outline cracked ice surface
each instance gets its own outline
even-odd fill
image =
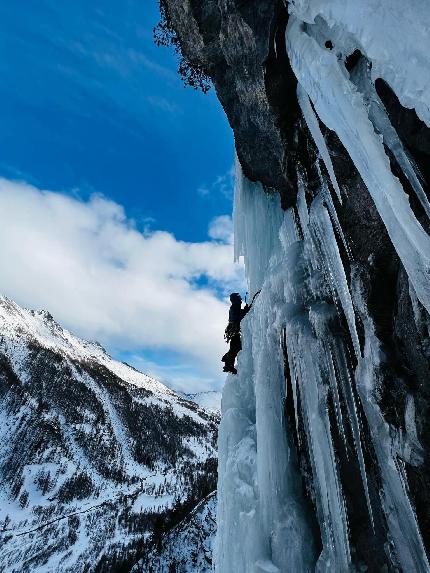
[[[430,313],[430,239],[416,218],[409,204],[408,198],[399,181],[391,171],[390,164],[379,136],[375,132],[364,103],[363,96],[346,76],[346,69],[339,61],[335,53],[321,47],[314,36],[318,37],[318,24],[308,26],[293,16],[289,20],[286,36],[289,55],[293,69],[300,83],[311,99],[321,121],[328,127],[336,132],[351,157],[370,193],[389,234],[391,240],[406,270],[421,303]]]

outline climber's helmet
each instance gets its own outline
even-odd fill
[[[230,302],[233,304],[241,304],[242,300],[241,295],[238,293],[232,293],[230,296]]]

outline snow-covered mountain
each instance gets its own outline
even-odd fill
[[[0,296],[0,571],[39,573],[128,570],[168,532],[184,519],[216,486],[216,442],[218,417],[179,396],[159,382],[112,358],[97,344],[80,340],[58,325],[49,313],[24,310],[6,298]]]
[[[221,403],[222,393],[217,391],[207,391],[191,394],[183,394],[182,396],[186,399],[194,402],[204,409],[211,412],[220,414],[221,409]]]
[[[164,536],[158,546],[154,547],[133,569],[131,573],[169,573],[173,571],[177,573],[212,573],[212,556],[216,530],[216,508],[217,504],[216,493],[214,492],[205,499],[180,523],[170,532]]]

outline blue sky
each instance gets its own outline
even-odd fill
[[[181,339],[178,345],[166,335],[166,340],[160,335],[153,346],[147,338],[140,346],[138,333],[131,337],[112,328],[110,333],[105,325],[75,320],[64,311],[75,285],[47,287],[46,275],[60,271],[61,263],[53,256],[34,267],[37,238],[52,231],[52,242],[64,249],[63,257],[78,261],[78,249],[94,252],[94,261],[85,260],[86,267],[98,264],[95,259],[116,247],[97,238],[97,247],[82,235],[82,226],[78,220],[63,245],[57,222],[57,198],[63,201],[60,211],[65,225],[77,213],[99,223],[93,235],[113,225],[124,241],[130,241],[151,260],[156,254],[148,250],[152,244],[160,244],[161,231],[174,238],[164,255],[187,259],[171,290],[186,288],[189,296],[207,295],[218,327],[229,287],[238,286],[239,276],[234,269],[223,270],[221,263],[230,252],[228,221],[224,216],[232,213],[232,189],[233,137],[223,112],[212,89],[208,95],[184,87],[176,72],[177,62],[173,51],[153,45],[152,30],[159,18],[156,0],[90,0],[78,2],[70,0],[19,0],[0,4],[0,157],[0,174],[4,196],[3,217],[14,217],[17,229],[25,219],[27,226],[38,225],[25,213],[28,205],[36,212],[44,206],[52,216],[44,222],[43,229],[33,229],[32,241],[13,253],[14,277],[0,279],[1,290],[21,304],[32,307],[46,306],[67,326],[82,336],[98,338],[114,353],[166,379],[180,372],[181,382],[175,386],[192,391],[220,386],[221,378],[216,375],[212,356],[208,368],[203,355],[194,363],[196,352]],[[120,252],[121,266],[128,266],[127,285],[134,281],[129,254]],[[202,262],[203,251],[214,248],[212,264]],[[68,282],[75,280],[77,289],[84,279],[77,273]],[[161,322],[172,330],[168,317],[150,319]],[[221,350],[218,342],[214,347],[213,356]],[[24,288],[30,278],[35,288]],[[148,322],[148,315],[142,311],[142,322]],[[103,299],[105,284],[98,283]],[[104,198],[98,202],[92,199],[99,194]],[[8,185],[12,181],[20,181],[22,185]],[[166,281],[160,288],[169,288]],[[163,280],[170,278],[167,270]]]
[[[90,0],[78,2],[74,0],[18,0],[0,3],[0,50],[3,55],[0,61],[0,118],[1,126],[0,153],[0,174],[7,177],[22,177],[43,188],[69,191],[76,188],[84,196],[96,190],[120,203],[137,220],[153,218],[158,228],[168,229],[182,240],[202,240],[206,237],[208,220],[231,210],[230,198],[224,194],[233,156],[232,136],[225,117],[213,91],[208,96],[184,87],[176,72],[176,59],[171,50],[154,46],[151,32],[158,20],[158,9],[156,0]],[[204,195],[198,189],[209,189],[211,193]]]

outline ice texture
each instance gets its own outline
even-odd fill
[[[365,413],[374,437],[373,442],[382,475],[383,487],[381,494],[383,507],[387,518],[387,523],[395,545],[397,557],[404,572],[429,573],[430,566],[422,540],[414,510],[409,500],[406,475],[403,465],[391,434],[391,429],[385,420],[375,398],[375,391],[379,384],[379,370],[383,358],[379,341],[376,336],[373,324],[361,295],[361,285],[357,278],[355,285],[357,305],[362,319],[365,331],[365,343],[364,354],[358,365],[356,372],[357,385]],[[406,416],[410,415],[406,409]]]
[[[365,103],[368,109],[369,117],[376,131],[382,135],[384,143],[392,153],[398,164],[410,183],[428,218],[430,218],[430,204],[421,183],[417,167],[405,149],[396,131],[390,121],[384,106],[377,93],[371,78],[371,67],[368,61],[362,58],[351,75],[351,79],[358,89],[363,95]]]
[[[360,434],[360,426],[345,349],[331,332],[330,325],[340,312],[350,316],[351,337],[359,354],[354,311],[332,224],[325,205],[326,190],[323,184],[308,213],[305,197],[304,181],[299,200],[299,222],[293,208],[282,214],[279,203],[259,186],[246,180],[239,169],[235,203],[237,254],[244,256],[248,275],[252,281],[251,291],[261,290],[250,312],[242,322],[243,351],[239,354],[238,375],[227,378],[223,393],[221,425],[219,439],[219,485],[218,532],[216,548],[216,569],[222,573],[259,570],[257,564],[270,562],[281,571],[349,571],[351,564],[348,523],[333,441],[333,432],[327,406],[328,395],[327,380],[336,406],[337,431],[343,436],[347,425],[352,432],[371,520],[371,511]],[[310,458],[323,545],[323,552],[318,557],[314,547],[290,432],[286,425],[284,411],[286,392],[284,363],[286,357],[289,364],[296,424],[299,418],[303,420]],[[342,399],[346,404],[346,419],[341,407]],[[257,248],[261,237],[264,250]],[[332,305],[325,301],[332,295]],[[265,224],[258,227],[258,218]],[[340,302],[338,310],[334,299]]]
[[[306,182],[300,177],[297,209],[282,210],[276,198],[264,192],[259,184],[248,182],[238,167],[235,204],[236,254],[244,257],[252,292],[260,291],[251,310],[242,322],[243,348],[238,357],[238,374],[227,378],[223,392],[222,415],[219,437],[218,530],[215,548],[215,570],[220,573],[244,573],[249,571],[336,572],[356,571],[350,540],[347,509],[339,465],[341,457],[350,456],[352,445],[362,485],[369,526],[373,527],[374,519],[364,454],[359,401],[370,428],[372,443],[383,477],[379,503],[385,515],[396,557],[404,571],[430,571],[413,508],[408,497],[405,476],[396,453],[420,461],[413,406],[410,402],[405,413],[406,434],[393,437],[393,430],[384,421],[373,394],[375,382],[370,380],[368,352],[373,340],[365,339],[364,356],[356,330],[356,299],[361,306],[357,288],[345,271],[337,242],[341,238],[336,233],[326,203],[328,191],[323,181],[308,208]],[[309,515],[309,501],[304,497],[293,433],[299,441],[298,447],[309,456],[313,496],[322,545],[319,555]],[[293,426],[286,421],[285,407],[290,392],[293,405]],[[348,328],[349,338],[338,327],[344,321]],[[360,319],[364,310],[359,305]]]
[[[330,177],[333,186],[340,201],[341,199],[341,194],[330,155],[319,125],[317,116],[312,108],[308,95],[299,83],[297,89],[297,95],[299,104],[308,127],[318,148],[320,155],[323,160]]]
[[[299,476],[291,460],[292,452],[283,414],[285,391],[282,351],[280,341],[285,310],[282,256],[284,246],[294,248],[297,229],[291,212],[287,212],[284,217],[278,200],[266,194],[259,185],[250,183],[239,172],[235,203],[237,254],[245,256],[245,262],[256,261],[247,267],[251,293],[261,289],[252,310],[242,322],[243,349],[240,355],[237,376],[229,376],[224,387],[222,402],[222,420],[219,437],[219,466],[218,531],[216,545],[216,570],[223,573],[237,573],[255,571],[313,571],[315,558],[312,546],[312,537],[304,509]],[[252,233],[263,235],[262,250]],[[279,235],[281,231],[286,236],[281,240]],[[241,214],[245,214],[245,219],[241,221]],[[239,206],[246,210],[238,212]]]
[[[359,342],[355,322],[355,315],[344,269],[329,215],[324,203],[324,197],[320,195],[314,200],[311,210],[311,224],[314,232],[316,248],[320,251],[323,262],[323,268],[329,278],[329,282],[335,294],[341,305],[347,321],[351,337],[356,355],[359,356],[360,352]]]
[[[286,38],[291,64],[299,82],[310,98],[321,121],[328,127],[336,132],[351,157],[370,193],[396,250],[406,270],[421,303],[430,313],[430,239],[416,218],[409,204],[408,198],[399,181],[393,174],[382,142],[370,120],[362,95],[348,77],[346,69],[334,51],[327,50],[318,43],[318,23],[309,25],[291,15],[287,29]]]
[[[323,20],[331,30],[337,30],[336,38],[340,40],[342,45],[338,46],[335,41],[335,50],[339,52],[347,45],[348,51],[342,55],[347,56],[357,47],[372,63],[372,79],[382,78],[390,85],[404,107],[414,108],[421,119],[430,127],[430,72],[428,64],[430,49],[430,12],[427,0],[415,0],[406,2],[402,0],[361,0],[357,2],[350,0],[291,0],[288,5],[290,12],[303,22],[311,24]]]
[[[410,281],[410,298],[418,322],[420,312],[430,311],[430,239],[411,208],[408,195],[391,169],[390,157],[396,161],[428,218],[430,207],[416,166],[403,145],[375,89],[374,81],[381,77],[392,88],[403,106],[415,109],[419,117],[430,127],[430,10],[423,0],[411,2],[372,0],[290,0],[286,42],[292,69],[298,80],[297,95],[300,108],[319,155],[315,166],[320,178],[308,188],[305,174],[297,164],[297,202],[283,213],[277,194],[267,194],[259,183],[251,183],[242,175],[238,161],[234,208],[235,258],[243,257],[251,295],[260,292],[250,312],[242,322],[243,348],[238,357],[238,376],[228,376],[223,392],[219,447],[219,499],[215,565],[217,573],[292,572],[345,573],[366,570],[357,562],[349,528],[347,488],[340,468],[352,455],[367,509],[368,533],[382,528],[387,539],[384,547],[391,569],[419,573],[430,572],[430,566],[409,492],[404,462],[419,466],[424,458],[415,423],[415,398],[407,395],[403,430],[386,423],[377,400],[384,358],[361,289],[357,267],[335,210],[345,190],[340,188],[324,135],[325,127],[335,132],[365,183]],[[348,70],[344,61],[357,50],[361,51],[355,66]],[[375,468],[370,475],[366,462],[370,455]],[[315,527],[319,528],[320,550],[315,535]],[[358,338],[358,321],[363,325]]]
[[[264,194],[262,186],[258,183],[254,185],[247,181],[242,175],[240,166],[236,159],[236,188],[233,213],[234,217],[234,231],[235,239],[234,246],[235,260],[242,256],[252,257],[253,265],[246,265],[248,285],[251,297],[260,289],[267,271],[274,262],[271,258],[277,254],[279,242],[278,231],[283,219],[283,215],[280,206],[280,199],[277,193],[269,195]],[[262,190],[254,195],[246,190],[250,187]],[[256,206],[255,201],[260,202]]]

